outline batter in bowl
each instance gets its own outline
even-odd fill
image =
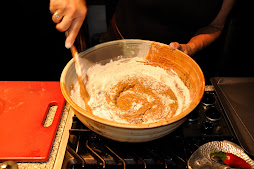
[[[137,124],[157,122],[161,120],[167,119],[179,114],[187,108],[191,102],[188,88],[184,84],[175,72],[171,69],[164,69],[142,57],[136,57],[132,58],[122,58],[117,61],[112,61],[104,65],[97,64],[91,67],[87,70],[88,80],[86,87],[90,97],[88,104],[91,108],[93,114],[99,117],[110,120],[122,123]],[[78,83],[75,83],[71,93],[71,97],[79,106],[85,109],[84,103],[79,95],[80,95]]]

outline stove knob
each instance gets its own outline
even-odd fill
[[[207,120],[203,121],[203,122],[200,129],[202,134],[208,135],[213,133],[214,124],[210,121]]]
[[[188,121],[192,122],[198,120],[199,118],[199,111],[197,107],[196,109],[195,109],[189,114]]]
[[[206,118],[212,121],[217,121],[221,118],[221,114],[215,106],[212,106],[208,108],[207,109],[205,112],[205,114]]]
[[[209,92],[205,92],[201,101],[201,103],[205,106],[207,106],[214,105],[216,101],[213,93]]]

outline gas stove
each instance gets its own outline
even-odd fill
[[[227,140],[238,144],[237,140],[226,118],[216,95],[215,91],[206,91],[200,104],[189,115],[184,123],[175,131],[164,137],[151,142],[139,143],[125,143],[113,141],[103,137],[95,133],[82,124],[76,116],[73,117],[73,121],[71,129],[69,131],[69,138],[62,167],[63,168],[87,168],[85,169],[94,168],[112,168],[116,169],[121,168],[125,169],[128,168],[136,169],[147,168],[157,168],[155,169],[165,168],[184,169],[188,168],[187,162],[192,153],[200,146],[208,142],[218,140],[218,141]]]

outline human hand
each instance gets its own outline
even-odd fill
[[[85,18],[87,13],[87,8],[85,0],[50,0],[50,12],[53,14],[52,17],[53,22],[57,23],[56,28],[58,31],[63,32],[68,31],[68,36],[66,37],[65,46],[66,48],[70,48],[73,44],[76,38]]]
[[[180,50],[184,53],[190,56],[194,55],[196,52],[197,51],[194,51],[190,44],[180,44],[177,42],[172,42],[168,45],[173,49],[177,49]]]

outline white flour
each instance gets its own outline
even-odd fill
[[[92,110],[93,114],[102,118],[123,123],[149,123],[154,122],[177,115],[187,108],[191,102],[188,88],[184,84],[178,76],[173,70],[167,71],[162,68],[146,64],[147,61],[143,58],[139,57],[122,59],[103,65],[97,64],[91,67],[87,70],[88,80],[86,87],[90,97],[90,99],[88,103]],[[72,91],[71,92],[71,98],[81,107],[85,109],[84,103],[80,97],[79,86],[76,82]],[[170,95],[164,93],[169,90],[173,91],[175,98],[174,100]],[[174,112],[172,106],[174,104],[178,104],[176,109]],[[119,84],[124,84],[122,89]],[[123,109],[127,106],[128,110]],[[149,91],[143,93],[140,91]],[[141,90],[144,86],[145,90]],[[119,105],[123,101],[124,104]],[[141,87],[138,86],[142,83]]]

